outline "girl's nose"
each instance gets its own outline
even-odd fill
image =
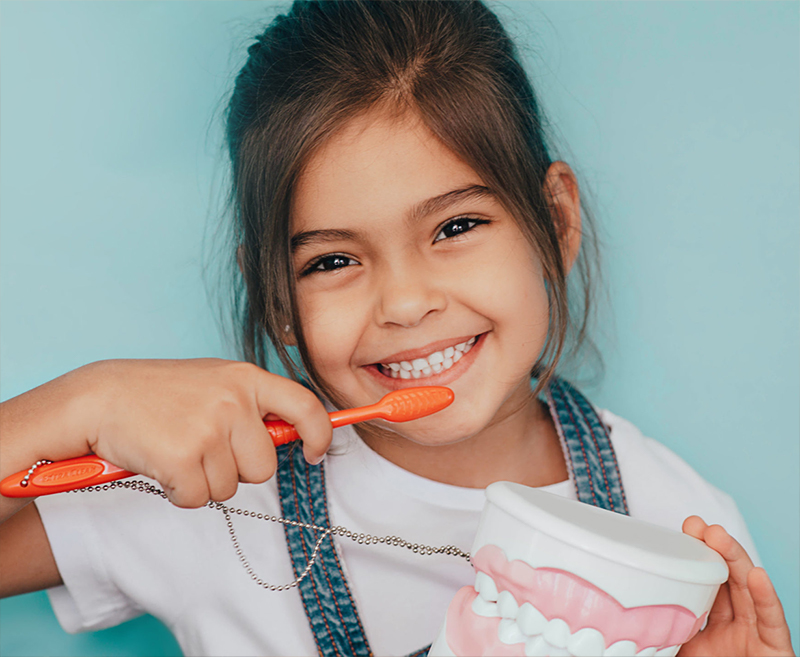
[[[408,270],[388,272],[381,280],[376,311],[376,320],[381,325],[392,324],[408,328],[417,326],[426,316],[435,314],[444,310],[446,306],[446,294],[435,277],[426,276],[422,268],[409,267]]]

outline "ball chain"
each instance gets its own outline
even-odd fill
[[[324,527],[292,520],[276,516],[228,506],[221,502],[209,501],[204,506],[222,512],[236,553],[245,570],[253,581],[261,587],[270,591],[284,591],[295,587],[307,577],[316,561],[323,542],[329,535],[338,536],[349,539],[361,545],[385,544],[390,546],[408,549],[414,553],[426,556],[441,554],[465,559],[471,563],[470,554],[453,545],[436,547],[410,542],[398,536],[389,536],[379,537],[364,533],[356,533],[342,526]],[[257,519],[315,531],[320,533],[307,565],[301,574],[291,583],[280,585],[269,584],[258,576],[244,554],[235,531],[232,515],[240,515]],[[139,480],[129,480],[77,489],[68,492],[97,492],[123,488],[153,495],[169,500],[166,493],[155,485]]]

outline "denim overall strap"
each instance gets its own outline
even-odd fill
[[[608,432],[594,409],[584,396],[565,380],[554,377],[550,383],[546,395],[548,406],[564,450],[567,466],[574,483],[579,501],[629,516],[628,509],[617,460]]]
[[[298,585],[303,605],[313,633],[319,655],[326,657],[372,656],[354,600],[347,583],[333,540],[330,534],[321,544],[317,559],[308,576]],[[323,465],[311,466],[304,459],[302,450],[296,442],[278,448],[278,462],[277,479],[283,518],[326,528],[330,527]],[[307,566],[320,532],[283,524],[295,577],[299,576]]]

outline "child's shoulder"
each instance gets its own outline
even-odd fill
[[[620,473],[631,516],[659,524],[680,531],[684,519],[691,515],[698,515],[710,524],[720,524],[746,548],[756,562],[757,555],[744,521],[733,498],[706,480],[682,458],[661,442],[646,436],[632,423],[607,410],[599,410],[601,421],[610,429],[610,435],[619,465]]]

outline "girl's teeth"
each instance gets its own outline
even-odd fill
[[[381,364],[381,368],[384,374],[394,378],[409,379],[413,377],[415,379],[444,371],[450,368],[465,354],[470,351],[478,338],[474,337],[465,342],[431,354],[426,358],[418,358],[411,361],[402,361],[398,363],[391,363]]]
[[[427,358],[427,362],[432,366],[436,364],[441,364],[444,360],[445,356],[440,352],[435,352]]]

